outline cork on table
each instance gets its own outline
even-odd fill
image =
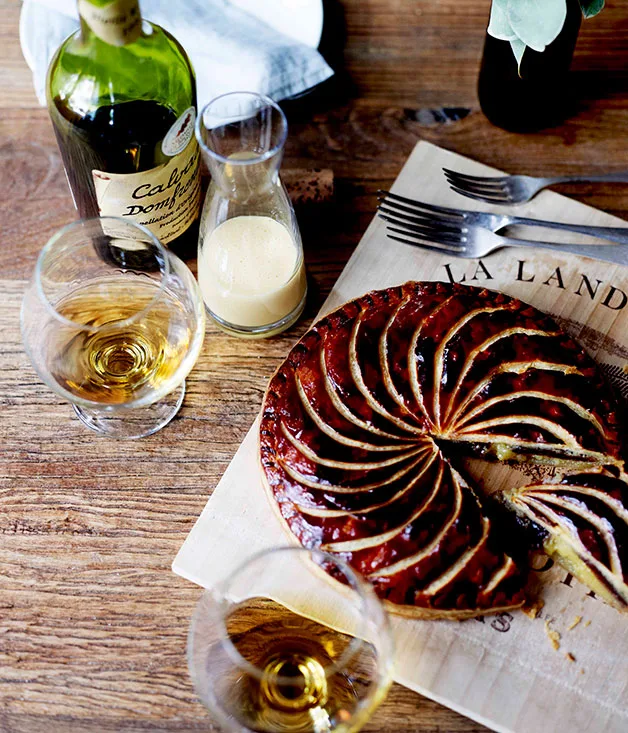
[[[76,217],[47,115],[37,104],[18,42],[18,0],[0,0],[0,259],[0,322],[2,333],[0,412],[1,505],[0,520],[0,730],[13,732],[182,731],[208,729],[207,715],[197,700],[187,674],[184,652],[188,621],[200,590],[170,573],[171,562],[258,411],[266,382],[295,340],[305,331],[374,213],[377,190],[389,186],[418,139],[425,139],[508,171],[539,175],[626,169],[623,136],[628,120],[628,21],[620,2],[608,2],[605,12],[582,26],[574,68],[581,98],[579,110],[561,126],[530,136],[509,134],[491,126],[478,111],[475,86],[489,7],[488,0],[446,0],[430,6],[410,0],[346,0],[326,3],[325,43],[338,70],[334,83],[297,103],[286,105],[291,125],[283,170],[326,169],[334,173],[334,200],[299,208],[311,288],[305,317],[286,335],[264,342],[242,342],[209,327],[200,361],[188,380],[186,401],[177,419],[159,434],[138,442],[114,443],[99,439],[74,419],[70,408],[40,382],[23,352],[19,332],[19,308],[25,280],[31,274],[36,254],[53,232]],[[371,731],[478,733],[486,728],[397,685],[366,728]],[[581,185],[561,189],[585,202],[627,218],[628,189],[624,186]],[[457,115],[442,114],[442,108],[457,108]]]

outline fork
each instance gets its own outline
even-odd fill
[[[583,175],[544,177],[535,177],[519,175],[510,175],[493,177],[468,175],[446,168],[442,168],[451,187],[455,192],[473,199],[496,204],[513,204],[526,202],[533,198],[540,190],[559,183],[580,182],[613,182],[628,183],[628,172],[622,172],[598,175]]]
[[[481,258],[496,250],[506,246],[525,247],[565,252],[607,261],[628,266],[628,249],[614,245],[580,245],[560,244],[518,239],[500,235],[476,223],[434,217],[416,222],[408,221],[408,217],[403,218],[385,213],[380,205],[378,215],[387,222],[388,237],[396,241],[438,252],[465,258]]]
[[[500,213],[472,211],[433,205],[386,191],[378,190],[379,204],[378,209],[385,214],[394,215],[413,223],[446,223],[450,220],[456,223],[477,224],[496,233],[508,226],[518,225],[537,226],[587,235],[622,244],[628,244],[628,228],[582,225],[540,220]],[[559,247],[561,243],[555,243],[554,247]]]

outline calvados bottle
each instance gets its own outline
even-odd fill
[[[177,41],[161,27],[142,20],[138,0],[78,0],[81,28],[61,45],[49,67],[47,82],[48,106],[73,198],[81,217],[119,216],[147,227],[167,246],[182,255],[194,254],[197,243],[201,196],[199,147],[194,136],[196,109],[196,90],[194,73],[186,53]]]

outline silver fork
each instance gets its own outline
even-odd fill
[[[546,177],[533,177],[520,175],[500,176],[495,177],[470,175],[443,168],[446,177],[451,187],[455,192],[473,199],[495,204],[513,204],[526,202],[533,198],[539,191],[549,186],[561,183],[580,182],[613,182],[628,183],[628,172],[622,172],[598,175],[581,175]]]
[[[437,206],[389,192],[379,190],[378,194],[380,202],[378,208],[382,214],[395,216],[410,223],[421,224],[445,224],[449,222],[469,224],[475,224],[496,232],[508,226],[518,225],[537,226],[587,235],[622,244],[628,244],[628,228],[616,227],[604,227],[563,223],[529,218],[500,213],[474,211]],[[556,243],[552,246],[561,247],[561,243]]]
[[[561,244],[518,239],[500,235],[476,223],[435,216],[414,222],[405,217],[390,214],[382,211],[383,207],[379,206],[378,215],[387,222],[388,237],[396,241],[430,250],[466,258],[481,258],[500,248],[508,246],[537,248],[570,253],[607,261],[628,266],[628,248],[611,245],[585,245]]]

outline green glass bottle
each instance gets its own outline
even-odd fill
[[[191,255],[196,251],[201,198],[199,149],[194,134],[196,107],[195,77],[189,59],[180,44],[165,30],[141,18],[138,0],[77,0],[82,27],[61,45],[49,67],[47,82],[48,107],[75,204],[81,217],[120,216],[147,226],[165,244],[181,255]]]

